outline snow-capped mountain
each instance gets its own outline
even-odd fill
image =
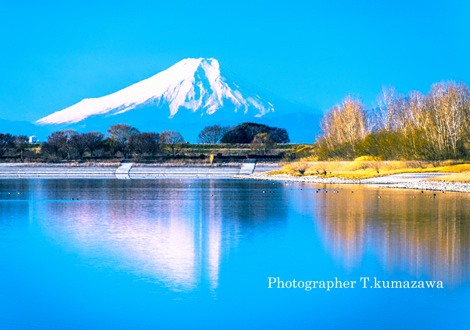
[[[100,117],[121,117],[122,114],[127,113],[123,118],[129,119],[128,113],[136,111],[135,116],[139,114],[137,109],[145,107],[159,112],[164,111],[168,118],[178,118],[180,111],[196,113],[202,115],[212,115],[222,109],[228,117],[233,112],[248,114],[252,117],[260,117],[275,110],[271,103],[263,101],[258,95],[248,95],[237,85],[229,81],[221,75],[219,62],[213,58],[188,58],[155,75],[116,92],[102,97],[85,99],[69,107],[51,114],[38,120],[36,124],[47,125],[70,124],[81,123],[90,118],[95,121]]]

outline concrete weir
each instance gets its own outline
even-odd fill
[[[130,179],[129,173],[133,165],[133,163],[129,163],[125,162],[127,163],[121,163],[119,167],[117,168],[115,172],[116,178],[121,179]]]
[[[173,166],[168,165],[166,166],[159,164],[148,165],[129,163],[121,163],[115,173],[117,179],[134,179],[157,178],[231,178],[238,175],[250,175],[255,172],[257,163],[256,159],[248,159],[241,164],[237,163],[223,166],[214,166],[206,164],[201,164]]]
[[[256,168],[256,159],[248,159],[243,162],[239,172],[238,175],[249,175],[253,174]]]

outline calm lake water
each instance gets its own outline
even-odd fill
[[[91,180],[2,179],[0,183],[0,329],[67,329],[246,328],[419,329],[470,329],[470,195],[461,194],[379,189],[350,186],[326,186],[292,183],[228,180]],[[354,289],[268,289],[268,276],[287,281],[329,280],[358,281]],[[399,281],[434,280],[443,282],[445,289],[382,289],[362,288],[360,277]]]

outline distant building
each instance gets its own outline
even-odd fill
[[[36,136],[29,136],[28,142],[31,144],[34,144],[39,142],[39,141]]]

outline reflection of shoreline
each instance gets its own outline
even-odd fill
[[[390,190],[356,189],[352,194],[350,189],[336,190],[340,193],[325,193],[318,196],[318,206],[315,210],[317,223],[321,230],[324,243],[347,268],[359,267],[366,254],[375,254],[388,269],[399,269],[418,276],[423,275],[436,279],[442,279],[452,283],[459,283],[470,276],[470,222],[470,201],[456,194],[441,194],[435,197],[430,193],[409,192]]]
[[[320,184],[345,185],[361,185],[368,186],[370,185],[383,188],[423,190],[458,192],[470,193],[470,183],[444,182],[425,180],[428,178],[441,175],[444,173],[426,173],[425,177],[409,179],[405,177],[409,174],[400,174],[381,177],[371,179],[357,180],[346,179],[331,177],[333,178],[327,178],[315,176],[309,176],[297,177],[289,175],[269,175],[265,173],[259,173],[247,177],[245,176],[236,176],[237,179],[252,179],[270,181],[299,182],[305,183]]]

